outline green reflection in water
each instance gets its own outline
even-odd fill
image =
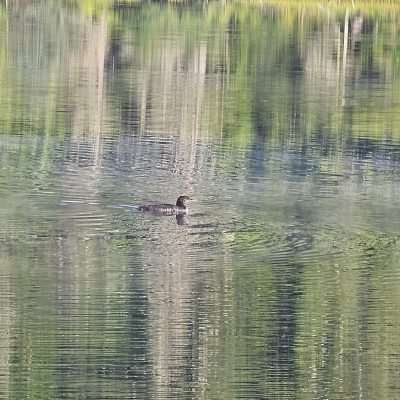
[[[399,14],[341,7],[336,11],[306,7],[246,6],[238,3],[197,5],[125,4],[121,6],[41,2],[3,5],[0,22],[0,93],[1,293],[0,392],[7,398],[302,398],[348,398],[361,397],[390,399],[398,397],[399,323],[398,216],[399,106]],[[179,229],[173,220],[146,220],[112,209],[114,204],[164,195],[171,198],[183,187],[194,191],[206,216],[194,216],[190,225]]]

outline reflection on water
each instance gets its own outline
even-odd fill
[[[0,17],[0,198],[0,397],[15,399],[142,399],[263,398],[341,399],[366,398],[393,399],[399,397],[400,317],[399,221],[400,193],[400,112],[398,11],[360,9],[268,6],[251,7],[215,2],[203,7],[133,3],[103,9],[80,4],[58,6],[38,1],[2,3]],[[146,202],[173,202],[180,193],[196,198],[186,219],[141,214],[133,206]]]

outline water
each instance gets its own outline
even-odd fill
[[[394,6],[336,7],[220,4],[170,5],[132,3],[116,6],[91,2],[81,4],[28,1],[0,5],[0,397],[7,399],[378,399],[387,400],[400,398],[400,213],[400,172],[399,10]],[[149,202],[172,202],[183,193],[196,199],[186,219],[144,215],[131,206]]]

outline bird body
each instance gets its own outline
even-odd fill
[[[187,196],[179,196],[177,200],[175,205],[166,203],[160,204],[146,205],[142,205],[138,207],[139,211],[146,212],[156,215],[179,215],[188,213],[188,208],[186,202],[191,199]]]

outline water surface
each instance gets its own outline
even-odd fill
[[[396,9],[254,6],[213,2],[206,6],[161,5],[136,3],[104,8],[38,1],[1,5],[0,18],[0,395],[8,399],[347,399],[362,398],[386,400],[400,398],[400,211],[400,147],[399,14]],[[131,206],[149,202],[172,202],[182,193],[196,198],[185,221],[144,215]]]

